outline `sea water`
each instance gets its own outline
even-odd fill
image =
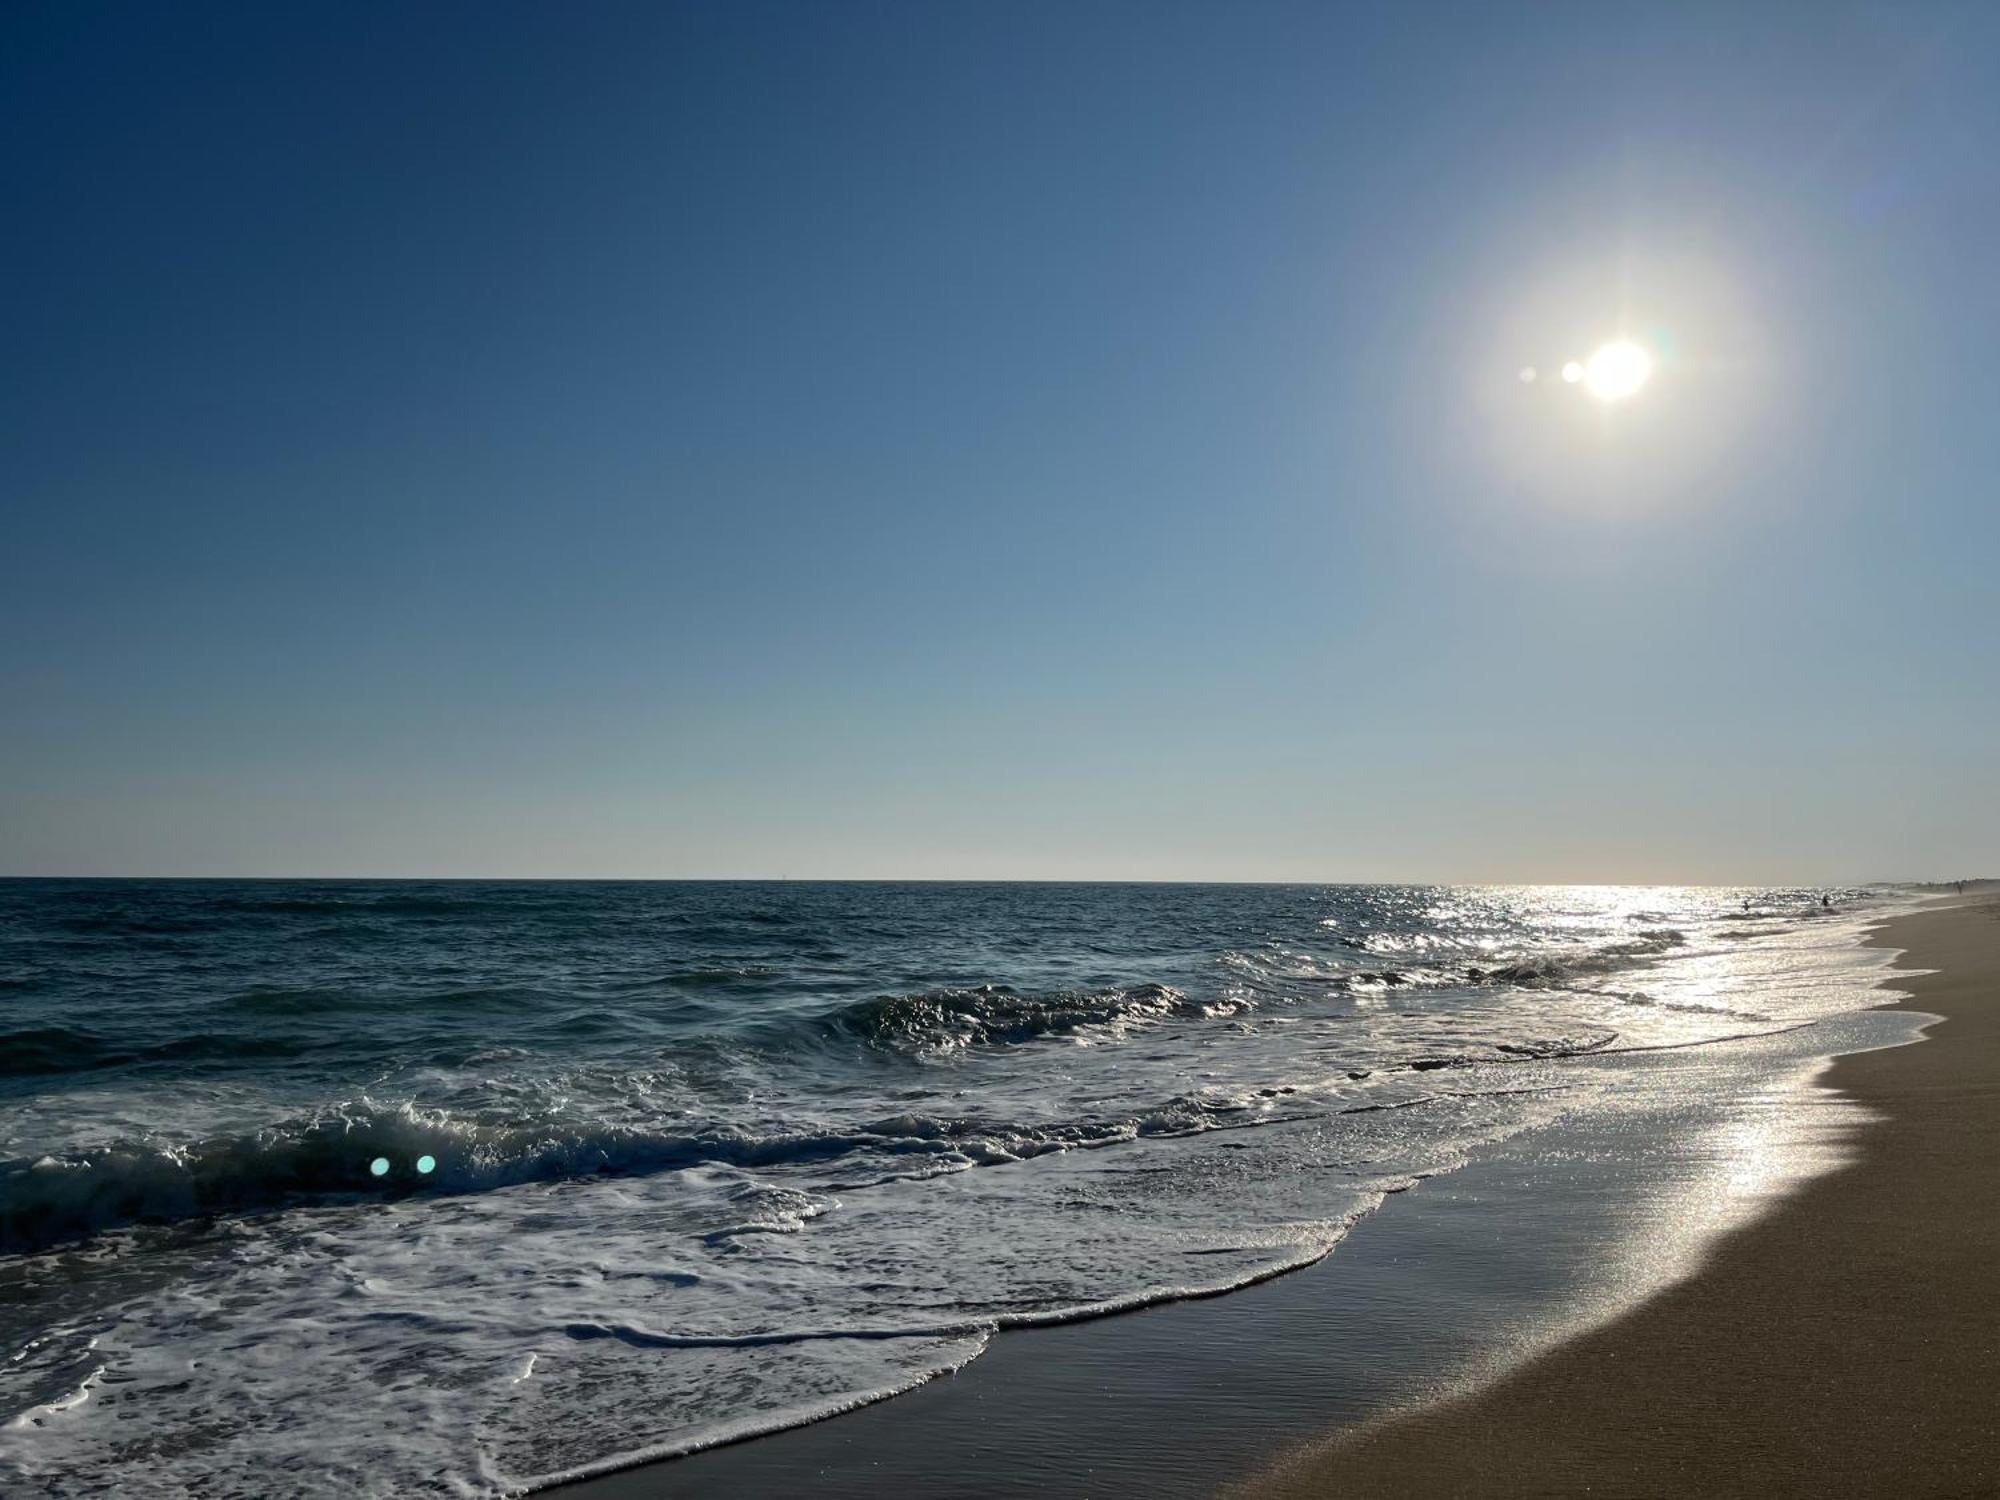
[[[0,881],[0,1482],[62,1494],[494,1494],[803,1422],[908,1388],[976,1357],[998,1330],[1230,1289],[1317,1260],[1382,1199],[1521,1131],[1612,1104],[1623,1058],[1811,1027],[1876,1002],[1886,951],[1857,946],[1866,923],[1910,903],[1898,891],[1052,884]]]

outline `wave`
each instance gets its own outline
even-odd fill
[[[0,1252],[32,1250],[123,1225],[168,1223],[325,1200],[392,1196],[416,1191],[475,1192],[533,1181],[653,1170],[712,1161],[747,1166],[839,1156],[860,1143],[856,1137],[759,1137],[737,1132],[656,1133],[631,1128],[530,1122],[491,1125],[406,1106],[387,1108],[364,1104],[334,1108],[266,1131],[181,1145],[128,1144],[63,1159],[0,1163]],[[416,1164],[427,1157],[436,1165],[420,1176]],[[378,1159],[389,1165],[379,1178],[371,1168]]]
[[[87,912],[48,921],[47,928],[50,932],[85,938],[177,938],[200,933],[214,927],[213,919],[205,915],[177,915],[169,913],[133,913],[115,910],[103,912]]]
[[[830,1035],[856,1039],[879,1049],[899,1051],[935,1051],[1020,1042],[1174,1018],[1202,1018],[1234,1013],[1248,1007],[1238,1000],[1197,1001],[1167,985],[1149,983],[1101,990],[1028,994],[1003,985],[943,989],[913,994],[882,996],[852,1004],[820,1019],[818,1025]]]
[[[1197,1020],[1239,1015],[1257,1008],[1259,1001],[1240,987],[1200,1000],[1166,984],[1143,983],[1130,986],[1033,994],[996,984],[875,997],[848,1005],[811,1023],[825,1036],[856,1040],[885,1051],[920,1053],[1025,1043],[1047,1038],[1091,1039],[1094,1033],[1114,1037],[1133,1027],[1169,1020]],[[1616,971],[1683,945],[1686,936],[1676,929],[1657,929],[1585,955],[1528,959],[1491,969],[1378,968],[1331,974],[1317,971],[1265,970],[1257,977],[1284,998],[1314,998],[1332,991],[1370,991],[1462,985],[1508,985],[1518,988],[1559,988],[1583,976]],[[1233,953],[1223,959],[1240,972],[1257,966],[1255,960]]]
[[[166,1064],[246,1064],[312,1055],[328,1046],[328,1026],[338,1028],[338,1040],[350,1047],[358,1044],[352,1032],[363,1029],[357,1018],[372,1015],[404,1023],[397,1034],[408,1049],[419,1049],[442,1033],[415,1034],[408,1023],[415,1019],[476,1023],[486,1015],[518,1019],[539,1037],[626,1032],[633,1024],[621,1012],[551,992],[501,988],[452,990],[425,994],[388,994],[355,990],[254,990],[215,1001],[205,1014],[214,1027],[159,1039],[155,1036],[109,1036],[84,1028],[57,1025],[0,1031],[0,1078],[71,1074]]]
[[[1665,1000],[1642,991],[1614,992],[1604,991],[1605,997],[1625,1005],[1709,1017],[1723,1017],[1754,1021],[1765,1021],[1773,1019],[1767,1014],[1722,1006]]]
[[[1615,1030],[1601,1029],[1587,1035],[1567,1035],[1508,1043],[1494,1043],[1488,1052],[1467,1052],[1415,1058],[1402,1066],[1413,1071],[1431,1071],[1440,1069],[1470,1067],[1493,1063],[1539,1061],[1586,1055],[1609,1048],[1620,1036]]]
[[[561,1335],[577,1343],[613,1341],[638,1349],[730,1349],[784,1347],[810,1343],[916,1341],[939,1346],[940,1358],[902,1379],[847,1394],[824,1396],[789,1412],[751,1414],[712,1426],[705,1432],[617,1451],[526,1478],[524,1488],[538,1491],[801,1426],[887,1399],[962,1367],[984,1352],[992,1335],[1008,1330],[1076,1324],[1166,1304],[1216,1298],[1293,1273],[1322,1261],[1386,1198],[1408,1191],[1435,1173],[1422,1171],[1376,1179],[1363,1201],[1320,1226],[1317,1234],[1284,1248],[1256,1247],[1269,1257],[1230,1275],[1170,1283],[1066,1305],[883,1326],[782,1328],[743,1334],[687,1332],[650,1327],[633,1320],[574,1320],[558,1325]],[[465,1326],[444,1318],[424,1318],[421,1323],[437,1337],[450,1338]],[[1196,1250],[1191,1255],[1233,1252]]]
[[[772,965],[743,965],[681,968],[623,981],[610,987],[610,994],[635,995],[690,993],[753,994],[787,983],[793,978],[792,971]]]
[[[522,987],[473,987],[425,992],[401,993],[354,989],[258,989],[235,994],[220,1002],[221,1009],[253,1016],[313,1017],[367,1012],[403,1013],[418,1009],[475,1010],[487,1008],[502,1011],[557,1004],[574,1004],[579,997]]]
[[[32,1252],[121,1227],[175,1223],[321,1203],[362,1203],[416,1194],[470,1194],[541,1182],[649,1174],[698,1166],[760,1170],[850,1162],[870,1168],[836,1189],[923,1178],[1147,1138],[1177,1137],[1282,1124],[1313,1116],[1320,1105],[1274,1114],[1295,1087],[1185,1093],[1118,1118],[1026,1123],[968,1115],[894,1114],[839,1129],[761,1132],[710,1122],[670,1130],[537,1116],[497,1120],[362,1099],[331,1106],[256,1132],[172,1144],[128,1142],[71,1156],[0,1160],[0,1254]],[[1485,1052],[1421,1058],[1348,1077],[1552,1058],[1600,1050],[1617,1038],[1608,1032],[1499,1044]],[[1088,1024],[1133,1013],[1101,995],[1093,1006],[1074,1005],[1035,1018],[1037,1025]],[[1148,985],[1122,1003],[1149,1017],[1184,1002],[1175,992]],[[722,1236],[797,1228],[795,1206],[717,1231]],[[57,1030],[46,1046],[72,1047],[78,1034]]]
[[[73,1071],[105,1065],[128,1054],[122,1049],[116,1049],[90,1032],[56,1026],[0,1032],[0,1075],[16,1076]]]
[[[1686,944],[1686,935],[1675,928],[1658,928],[1641,933],[1638,937],[1580,954],[1547,955],[1522,959],[1490,969],[1470,968],[1466,973],[1473,982],[1533,989],[1560,988],[1577,979],[1639,965]]]
[[[145,1063],[234,1061],[293,1057],[308,1050],[308,1043],[277,1037],[248,1037],[200,1032],[152,1044],[121,1044],[86,1030],[57,1026],[0,1033],[0,1077],[81,1072]]]
[[[973,1117],[891,1116],[842,1130],[761,1133],[713,1123],[675,1132],[540,1118],[501,1122],[469,1119],[411,1105],[343,1104],[258,1132],[175,1145],[128,1143],[63,1158],[0,1160],[0,1254],[34,1251],[117,1227],[166,1224],[321,1202],[362,1202],[416,1193],[475,1193],[542,1181],[653,1173],[700,1165],[763,1169],[860,1159],[921,1161],[926,1170],[890,1172],[892,1177],[927,1176],[1157,1135],[1184,1135],[1236,1125],[1249,1106],[1240,1101],[1189,1096],[1121,1120],[1029,1125]],[[423,1174],[416,1167],[425,1157],[434,1164]]]
[[[352,916],[455,917],[499,913],[513,916],[574,915],[584,898],[566,900],[545,890],[532,895],[485,890],[477,892],[368,892],[236,898],[209,902],[209,909],[218,913],[251,916]]]
[[[1365,953],[1381,967],[1321,967],[1307,954],[1286,954],[1276,958],[1230,950],[1219,960],[1260,994],[1282,1000],[1321,995],[1331,991],[1369,991],[1406,986],[1417,989],[1499,986],[1534,989],[1560,989],[1578,980],[1648,963],[1687,943],[1686,933],[1672,927],[1655,927],[1630,938],[1585,951],[1563,950],[1508,957],[1488,967],[1451,961],[1452,937],[1437,934],[1342,936],[1336,939],[1354,953]],[[1403,954],[1423,961],[1397,962]]]
[[[247,931],[269,933],[292,929],[345,934],[380,920],[413,921],[426,926],[459,922],[551,920],[570,922],[591,915],[589,895],[566,896],[545,890],[532,893],[494,890],[436,891],[371,890],[251,894],[224,894],[191,888],[151,902],[111,899],[98,892],[70,893],[63,910],[45,920],[44,932],[84,938],[223,938]]]

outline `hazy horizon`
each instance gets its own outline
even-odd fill
[[[1980,6],[1426,6],[749,4],[160,9],[17,5],[0,16],[0,185],[16,228],[0,258],[0,695],[0,875],[294,878],[843,878],[1830,884],[2000,869],[1999,284],[1993,276],[2000,11]],[[1627,346],[1645,350],[1652,378],[1630,394],[1563,368]]]
[[[56,883],[121,882],[139,883],[443,884],[932,885],[1067,885],[1260,886],[1341,889],[1374,889],[1393,887],[1448,889],[1676,889],[1836,891],[1850,889],[1986,885],[2000,877],[1888,876],[1817,882],[1806,880],[1731,881],[1501,880],[1298,878],[1269,880],[1246,877],[1107,877],[827,875],[656,875],[264,874],[133,874],[77,875],[51,874],[0,874],[0,881]]]

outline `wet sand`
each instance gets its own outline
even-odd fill
[[[1698,1273],[1603,1327],[1561,1345],[1474,1392],[1390,1416],[1299,1451],[1230,1493],[1247,1500],[1332,1496],[1554,1495],[1968,1495],[2000,1492],[2000,903],[1989,898],[1896,919],[1874,941],[1908,950],[1898,966],[1938,972],[1893,980],[1913,995],[1907,1007],[1943,1014],[1925,1044],[1838,1058],[1824,1081],[1882,1114],[1854,1140],[1856,1158],[1717,1242]]]
[[[1876,1009],[1788,1033],[1632,1058],[1572,1058],[1569,1070],[1614,1070],[1619,1101],[1481,1150],[1468,1165],[1392,1199],[1319,1266],[1208,1301],[1182,1302],[1090,1322],[1006,1332],[960,1374],[835,1419],[669,1461],[651,1463],[550,1492],[564,1500],[672,1500],[805,1493],[822,1500],[873,1500],[882,1494],[1042,1500],[1049,1495],[1146,1496],[1159,1500],[1202,1500],[1255,1475],[1249,1494],[1434,1494],[1440,1481],[1412,1471],[1381,1470],[1369,1491],[1335,1480],[1329,1434],[1352,1431],[1519,1367],[1578,1332],[1599,1328],[1691,1275],[1720,1238],[1817,1176],[1853,1160],[1876,1115],[1829,1086],[1827,1051],[1907,1056],[1925,1016]],[[1464,1489],[1487,1493],[1494,1477],[1477,1463]],[[1525,1490],[1571,1490],[1576,1480],[1531,1478]],[[1629,1493],[1665,1493],[1680,1486],[1664,1481]],[[1884,970],[1887,983],[1907,990],[1909,977]]]

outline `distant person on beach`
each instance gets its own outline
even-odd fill
[[[1822,908],[1831,908],[1830,896],[1823,894],[1820,900],[1820,904]]]

